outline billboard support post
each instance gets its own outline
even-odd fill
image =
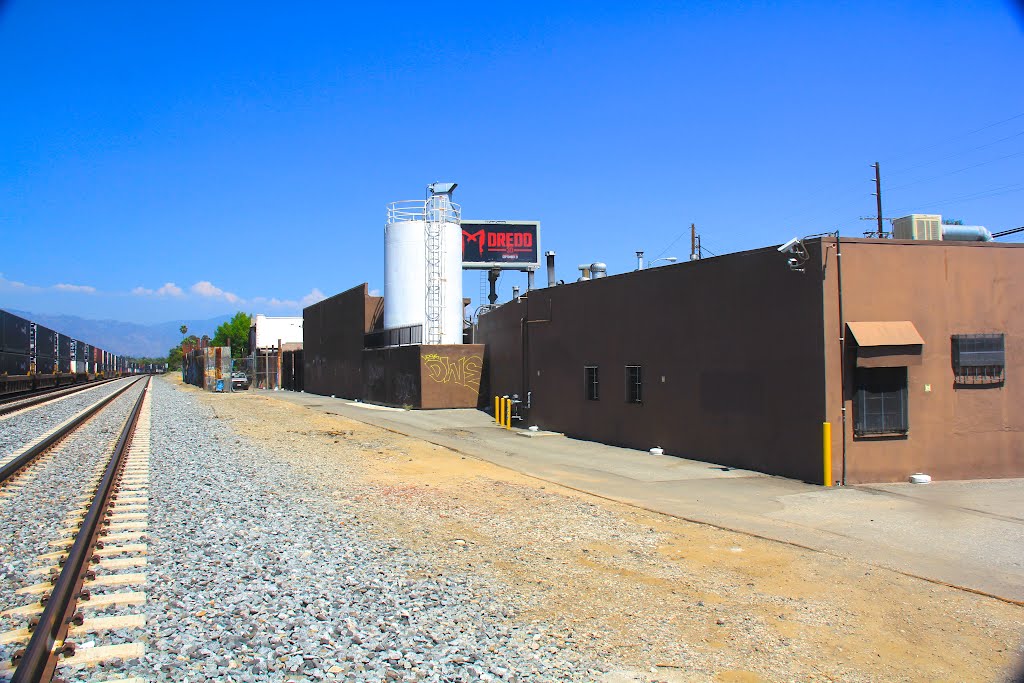
[[[489,288],[488,301],[491,306],[495,305],[497,301],[497,288],[496,290],[497,281],[500,275],[500,270],[495,268],[489,270],[488,275]]]

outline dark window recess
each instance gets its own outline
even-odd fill
[[[907,367],[885,367],[881,368],[856,368],[855,420],[854,431],[856,435],[883,434],[907,434],[909,427],[908,418]]]
[[[951,353],[955,384],[1002,384],[1005,380],[1005,335],[1001,333],[994,334],[975,334],[955,335],[951,336]]]
[[[641,366],[625,366],[626,392],[626,401],[630,403],[642,403],[642,370]]]
[[[599,375],[597,366],[585,366],[585,395],[587,400],[599,400]]]

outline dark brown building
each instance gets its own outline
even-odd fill
[[[309,306],[303,310],[304,374],[305,391],[316,394],[360,398],[363,394],[362,354],[365,334],[383,327],[383,297],[369,296],[367,283],[358,286]]]
[[[527,423],[582,438],[642,449],[660,445],[666,453],[822,483],[823,479],[823,422],[831,423],[832,480],[851,483],[905,480],[910,473],[925,472],[938,479],[1024,476],[1024,244],[842,239],[840,260],[835,238],[807,240],[796,271],[786,265],[790,255],[768,248],[534,291],[481,317],[478,336],[485,344],[489,394],[520,394]]]
[[[479,345],[425,345],[417,343],[408,334],[409,328],[391,331],[383,330],[383,298],[369,295],[366,283],[303,309],[305,390],[311,393],[363,400],[392,406],[416,408],[454,408],[477,407],[480,400],[480,385],[483,369],[483,347]]]

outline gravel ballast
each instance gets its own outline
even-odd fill
[[[154,385],[150,497],[150,539],[145,633],[133,634],[147,642],[146,659],[126,662],[118,674],[173,681],[215,680],[256,681],[353,680],[357,681],[596,680],[604,667],[559,644],[543,624],[518,622],[511,607],[468,574],[437,574],[427,560],[401,545],[374,537],[360,520],[360,502],[329,491],[258,446],[239,438],[202,403],[159,380]],[[133,636],[117,633],[116,640]]]
[[[60,399],[5,416],[0,416],[0,464],[6,462],[13,452],[35,437],[52,430],[62,423],[96,402],[125,386],[132,379],[124,379],[77,392]]]

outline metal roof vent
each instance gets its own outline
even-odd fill
[[[595,262],[590,265],[591,277],[593,279],[603,278],[607,276],[607,265],[602,262]]]

